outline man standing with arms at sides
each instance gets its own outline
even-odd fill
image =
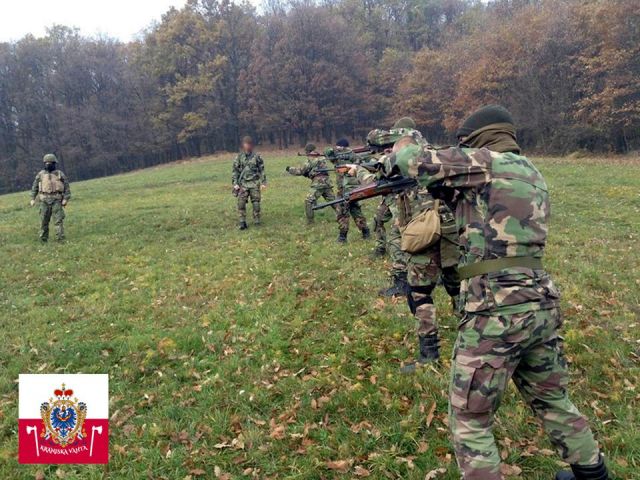
[[[234,160],[232,176],[233,192],[237,199],[237,204],[239,216],[239,229],[244,230],[248,229],[246,215],[246,206],[249,199],[252,201],[254,225],[260,225],[261,219],[261,190],[266,188],[267,182],[263,160],[260,155],[254,152],[254,144],[251,137],[247,136],[242,138],[241,151]]]
[[[494,417],[510,378],[537,416],[563,460],[571,465],[572,472],[559,472],[555,480],[605,480],[609,478],[605,463],[586,420],[569,399],[567,392],[569,376],[559,330],[563,324],[559,308],[559,293],[542,265],[550,210],[548,188],[541,174],[527,158],[520,154],[513,119],[506,109],[495,105],[482,108],[468,118],[457,133],[461,147],[437,151],[424,146],[408,145],[389,156],[385,169],[387,174],[398,173],[418,179],[421,185],[452,205],[460,235],[462,253],[459,271],[462,282],[461,296],[465,313],[460,325],[453,357],[449,398],[449,420],[458,464],[464,480],[503,480],[500,457],[493,434]]]
[[[333,187],[329,176],[327,163],[324,157],[314,156],[310,156],[316,149],[315,144],[307,144],[304,151],[307,155],[307,160],[306,164],[300,167],[286,167],[286,171],[290,174],[296,176],[304,176],[311,180],[311,188],[305,200],[305,212],[308,224],[311,225],[314,221],[314,212],[313,208],[316,204],[319,198],[323,198],[328,202],[335,200],[335,195],[333,191]],[[335,206],[332,207],[336,210]]]
[[[350,217],[352,217],[357,227],[361,232],[364,240],[370,238],[370,231],[367,225],[367,221],[358,202],[351,202],[338,205],[337,210],[337,218],[339,229],[338,243],[346,243],[349,229]],[[337,167],[342,165],[359,163],[362,159],[349,148],[349,143],[347,139],[341,139],[336,142],[336,147],[328,147],[324,152],[327,159]],[[336,178],[338,193],[338,197],[343,197],[359,186],[358,180],[352,176],[336,173]]]
[[[34,206],[37,199],[40,204],[40,215],[41,219],[40,238],[41,242],[47,242],[49,235],[49,226],[51,218],[53,217],[56,233],[56,237],[58,241],[64,241],[64,232],[63,221],[65,217],[64,209],[71,197],[69,182],[63,172],[57,169],[57,157],[53,154],[46,154],[43,159],[44,165],[44,169],[37,174],[32,186],[30,206]]]

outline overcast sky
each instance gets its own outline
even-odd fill
[[[37,36],[44,35],[46,27],[56,24],[79,28],[83,35],[105,34],[125,41],[129,40],[155,20],[159,20],[162,14],[172,6],[181,7],[187,0],[0,0],[0,41],[18,40],[29,32]]]

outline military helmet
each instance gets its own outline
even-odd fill
[[[366,140],[368,144],[373,147],[384,148],[391,148],[396,141],[400,139],[403,135],[401,133],[380,129],[374,129],[368,133]]]
[[[312,143],[307,143],[305,146],[305,153],[310,153],[315,151],[316,149],[316,145]]]
[[[252,137],[247,135],[247,136],[242,137],[242,141],[241,139],[242,144],[252,144],[254,143]]]
[[[410,117],[403,117],[398,120],[395,123],[392,128],[393,129],[416,129],[416,122]]]
[[[513,117],[507,109],[499,105],[488,105],[477,110],[466,119],[460,128],[456,131],[456,137],[459,138],[467,137],[475,131],[494,124],[504,123],[514,125]]]
[[[54,154],[50,153],[43,156],[43,163],[47,164],[48,163],[57,163],[57,158]]]

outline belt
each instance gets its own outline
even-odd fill
[[[480,261],[475,263],[458,268],[458,273],[461,280],[464,280],[510,268],[528,268],[534,270],[540,270],[544,269],[542,259],[537,257],[521,256],[523,257],[507,257]]]

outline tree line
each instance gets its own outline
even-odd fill
[[[189,0],[182,9],[172,9],[135,41],[124,43],[108,38],[86,38],[72,28],[53,25],[42,39],[29,35],[14,43],[0,43],[0,193],[27,188],[45,152],[55,152],[72,180],[102,176],[203,154],[236,149],[240,135],[251,134],[262,143],[281,147],[298,146],[309,140],[329,142],[338,136],[363,137],[370,128],[388,126],[396,116],[412,115],[431,141],[447,143],[462,118],[480,104],[501,103],[513,111],[524,149],[561,154],[578,150],[624,152],[640,148],[640,12],[636,0],[332,0],[266,0],[258,11],[249,3],[232,3],[227,0]]]

